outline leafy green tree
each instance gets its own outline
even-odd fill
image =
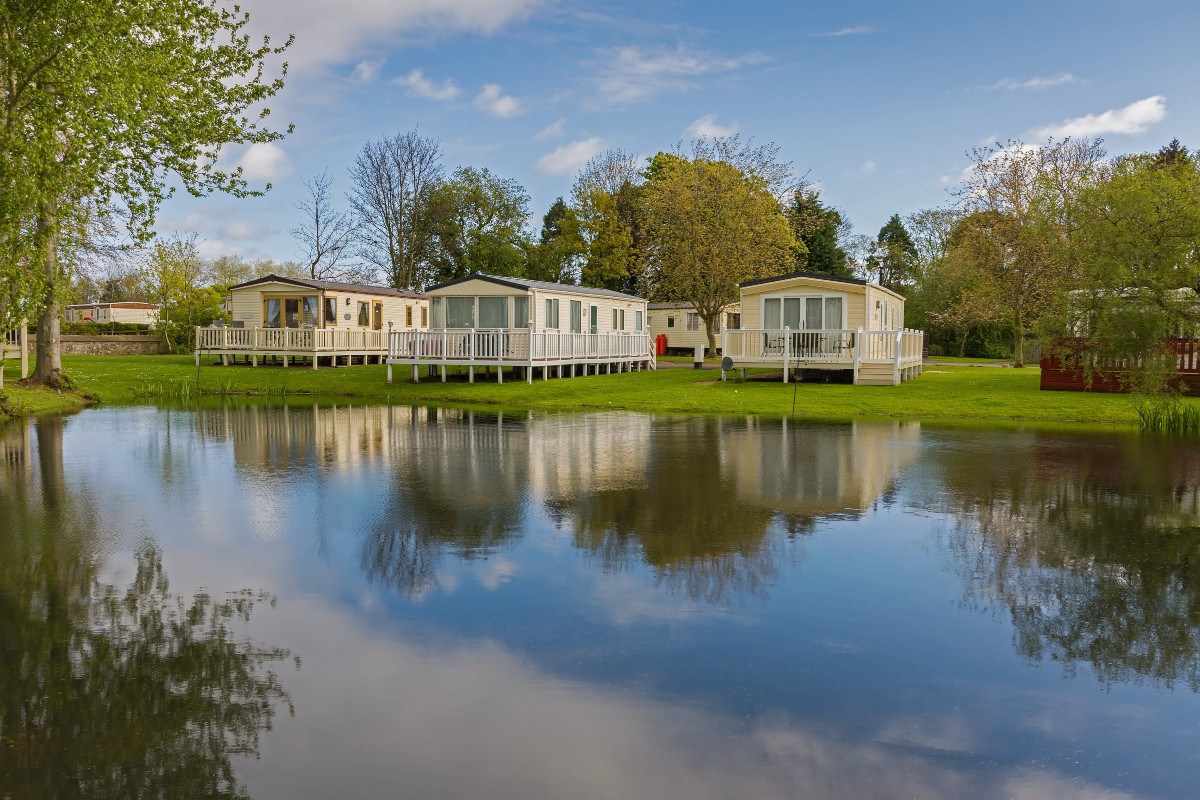
[[[530,246],[525,226],[528,215],[529,196],[517,180],[498,177],[486,168],[462,167],[433,191],[431,204],[435,211],[434,232],[437,242],[430,280],[437,283],[477,272],[496,275],[519,276],[525,272],[526,254]]]
[[[868,260],[867,264],[872,277],[881,285],[894,290],[900,290],[908,286],[912,281],[917,264],[917,251],[914,243],[898,214],[893,214],[881,229],[875,241],[875,246]]]
[[[840,239],[847,222],[839,210],[824,205],[817,191],[800,188],[793,193],[791,200],[784,209],[784,213],[798,246],[794,249],[794,265],[797,270],[840,277],[853,277],[853,271],[849,263],[846,251],[840,244]]]
[[[189,348],[195,327],[207,325],[219,318],[226,319],[221,306],[222,294],[215,288],[201,285],[204,265],[197,252],[194,237],[177,237],[172,240],[155,242],[142,274],[145,295],[160,306],[158,326],[163,332],[169,347],[173,351]]]
[[[1120,376],[1130,390],[1156,394],[1168,391],[1178,370],[1178,358],[1168,340],[1172,337],[1195,335],[1200,327],[1200,303],[1195,292],[1200,288],[1200,171],[1194,158],[1176,140],[1158,153],[1124,157],[1114,164],[1105,178],[1081,194],[1076,215],[1078,226],[1071,243],[1079,258],[1082,280],[1060,296],[1059,312],[1047,326],[1052,340],[1079,333],[1095,339],[1097,350],[1104,357],[1086,360],[1083,367],[1093,377],[1104,369],[1104,361],[1115,359],[1127,365]]]
[[[42,310],[35,380],[56,385],[62,378],[60,354],[56,345],[65,280],[58,254],[63,221],[87,201],[106,208],[116,199],[129,210],[131,229],[145,234],[159,206],[177,184],[196,196],[219,190],[242,196],[254,193],[239,170],[227,171],[217,166],[223,145],[265,144],[285,135],[262,124],[268,110],[262,105],[282,88],[282,78],[267,77],[269,61],[290,45],[255,44],[245,32],[249,14],[216,0],[182,3],[170,0],[114,4],[105,0],[12,0],[0,17],[0,115],[0,248],[19,257],[3,267],[7,276],[24,269],[26,277],[6,282],[20,292],[35,290],[34,304]]]
[[[1005,147],[973,149],[973,167],[956,192],[963,213],[972,217],[961,232],[960,250],[986,273],[997,300],[1010,316],[1014,332],[1013,366],[1024,366],[1025,340],[1054,299],[1078,277],[1078,253],[1071,245],[1076,200],[1098,177],[1104,152],[1098,140],[1066,139],[1037,147],[1011,139]]]
[[[538,241],[529,250],[526,277],[558,283],[577,283],[580,264],[584,251],[583,242],[580,236],[578,221],[560,196],[543,217],[542,229]]]
[[[610,150],[596,156],[587,163],[577,176],[572,191],[571,211],[576,221],[584,255],[579,281],[584,285],[635,293],[642,290],[644,268],[639,243],[641,208],[641,187],[645,179],[635,158],[619,150]]]
[[[668,158],[657,164],[645,189],[647,263],[651,263],[657,292],[663,299],[687,301],[693,305],[706,328],[709,352],[716,351],[715,325],[725,307],[738,299],[738,285],[741,281],[778,274],[787,267],[794,243],[788,225],[764,180],[744,173],[729,163]]]

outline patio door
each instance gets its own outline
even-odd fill
[[[383,304],[380,300],[373,302],[373,322],[372,326],[374,330],[382,330],[383,324]]]

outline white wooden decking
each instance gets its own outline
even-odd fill
[[[923,332],[909,329],[893,331],[868,331],[861,328],[853,329],[794,330],[784,328],[725,330],[722,335],[722,354],[732,360],[733,368],[764,367],[782,368],[784,382],[789,381],[789,372],[795,368],[852,370],[855,384],[897,385],[921,374],[922,364]]]
[[[316,370],[319,358],[328,358],[335,367],[341,359],[362,358],[365,363],[373,358],[380,364],[387,353],[387,332],[382,330],[356,329],[198,327],[196,331],[195,356],[198,366],[202,355],[216,355],[222,357],[222,363],[228,363],[228,357],[245,356],[255,367],[263,357],[282,357],[284,367],[298,359],[311,360],[311,367]]]
[[[473,381],[476,367],[497,367],[497,380],[503,382],[503,368],[523,368],[526,381],[532,382],[534,370],[540,368],[543,380],[548,379],[552,370],[557,368],[557,377],[575,376],[578,368],[580,374],[629,371],[656,368],[650,334],[643,332],[618,332],[591,334],[548,331],[462,329],[441,329],[426,331],[393,331],[390,336],[387,356],[388,380],[392,381],[392,365],[412,365],[413,380],[418,382],[420,365],[440,367],[441,380],[446,381],[446,366],[467,366],[469,380]]]

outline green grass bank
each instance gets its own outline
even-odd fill
[[[191,356],[65,356],[63,366],[81,392],[75,395],[15,388],[15,370],[5,374],[10,412],[33,413],[79,408],[92,400],[106,404],[142,403],[204,395],[283,397],[315,396],[401,404],[439,404],[530,410],[627,410],[674,413],[755,414],[829,420],[856,418],[897,418],[976,421],[1022,421],[1061,424],[1135,426],[1139,419],[1129,396],[1040,391],[1038,368],[1015,369],[945,366],[929,367],[920,378],[896,387],[813,384],[782,384],[779,380],[719,381],[719,369],[664,369],[653,372],[593,376],[526,383],[509,377],[503,385],[477,374],[476,384],[459,377],[444,384],[435,378],[412,384],[410,368],[395,368],[396,382],[388,386],[383,365],[314,370],[294,367],[219,367],[206,360],[198,375]],[[1198,398],[1184,402],[1200,405]]]

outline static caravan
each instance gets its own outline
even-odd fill
[[[246,355],[256,365],[260,356],[282,357],[285,365],[294,358],[310,359],[315,369],[322,358],[332,364],[381,362],[386,352],[386,336],[389,330],[425,330],[429,323],[428,299],[421,293],[387,287],[288,277],[272,274],[230,287],[227,305],[233,322],[229,328],[197,328],[196,356],[198,363],[202,352],[221,356],[224,364],[229,356]]]
[[[156,304],[133,301],[121,301],[117,302],[78,304],[68,305],[65,310],[65,322],[123,323],[152,326],[157,323],[160,307]]]
[[[649,330],[651,335],[655,340],[660,335],[667,336],[667,349],[685,351],[690,355],[696,346],[709,346],[704,323],[692,303],[682,302],[670,302],[668,303],[650,303],[648,308]],[[718,318],[714,331],[718,348],[720,347],[722,331],[727,328],[736,329],[741,327],[740,303],[732,303],[724,307]]]
[[[612,371],[654,366],[646,324],[647,300],[608,289],[477,274],[429,287],[430,330],[427,334],[392,331],[388,364],[412,364],[417,377],[417,364],[439,365],[444,378],[446,365],[468,366],[472,380],[475,366],[497,367],[497,378],[502,380],[504,367],[520,368],[531,381],[534,369],[541,368],[543,379],[555,367],[559,374],[605,370]]]
[[[853,383],[895,385],[920,373],[923,333],[904,328],[904,296],[879,285],[864,280],[798,272],[741,283],[741,330],[723,332],[724,355],[732,357],[735,367],[782,367],[784,382],[794,370],[842,371]]]

